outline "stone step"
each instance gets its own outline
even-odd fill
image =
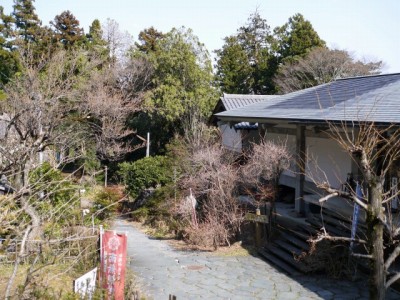
[[[301,273],[305,273],[306,269],[303,263],[296,261],[292,253],[287,252],[289,251],[284,250],[279,247],[275,245],[271,245],[267,247],[267,251],[285,263],[289,265],[296,270]]]
[[[306,241],[306,240],[298,238],[297,236],[293,235],[290,233],[284,232],[280,232],[280,237],[293,245],[298,247],[304,251],[308,251],[309,247],[309,245]]]
[[[347,232],[338,228],[335,226],[333,226],[326,222],[322,222],[321,219],[314,218],[310,218],[309,217],[308,222],[317,228],[321,231],[322,227],[324,227],[327,232],[331,235],[336,236],[343,236],[345,237],[350,235],[351,234]]]
[[[287,263],[279,257],[275,256],[271,251],[263,249],[260,249],[258,252],[260,256],[278,268],[282,270],[292,276],[297,276],[302,274],[290,264]]]
[[[274,244],[283,250],[286,251],[292,255],[299,256],[306,251],[298,246],[288,242],[284,240],[279,239],[275,241]]]

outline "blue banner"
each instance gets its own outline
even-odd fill
[[[352,251],[353,247],[353,241],[355,238],[356,233],[357,229],[360,206],[356,203],[354,203],[353,215],[351,232],[351,236],[350,251]],[[361,188],[358,182],[357,181],[356,191],[356,195],[359,200],[363,199],[362,198],[362,193]]]

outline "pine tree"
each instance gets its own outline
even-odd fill
[[[56,40],[62,43],[66,49],[70,48],[76,44],[78,44],[84,40],[84,36],[83,29],[79,27],[80,23],[71,12],[67,10],[63,12],[59,15],[57,15],[51,23],[55,30],[55,34]]]
[[[140,43],[135,42],[135,47],[140,51],[144,53],[148,53],[157,51],[158,46],[157,48],[158,42],[159,40],[165,37],[165,35],[161,32],[152,27],[145,29],[139,33],[138,39]]]

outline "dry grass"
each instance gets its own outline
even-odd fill
[[[52,293],[57,294],[63,294],[68,292],[72,292],[73,288],[73,280],[76,278],[72,272],[66,272],[70,266],[66,264],[59,265],[49,266],[38,271],[35,275],[35,282],[39,282],[45,285],[44,287],[48,288]],[[9,279],[13,271],[13,265],[8,264],[6,265],[1,265],[0,282],[0,297],[3,298],[6,287]],[[29,266],[22,265],[18,268],[18,272],[11,291],[16,291],[20,285],[24,283],[27,270]]]

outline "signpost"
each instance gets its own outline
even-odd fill
[[[267,215],[259,215],[251,213],[247,213],[245,216],[245,220],[255,222],[267,224],[269,223],[269,219]]]
[[[93,296],[95,289],[97,270],[97,268],[94,268],[94,269],[85,274],[74,281],[74,292],[80,294],[80,298],[83,299],[87,299],[91,300]]]
[[[262,233],[264,226],[261,226],[261,224],[268,224],[270,223],[269,216],[267,215],[261,215],[260,213],[260,209],[256,209],[256,213],[255,214],[251,213],[247,213],[245,216],[245,220],[249,221],[254,222],[255,226],[255,243],[257,247],[261,247]]]

